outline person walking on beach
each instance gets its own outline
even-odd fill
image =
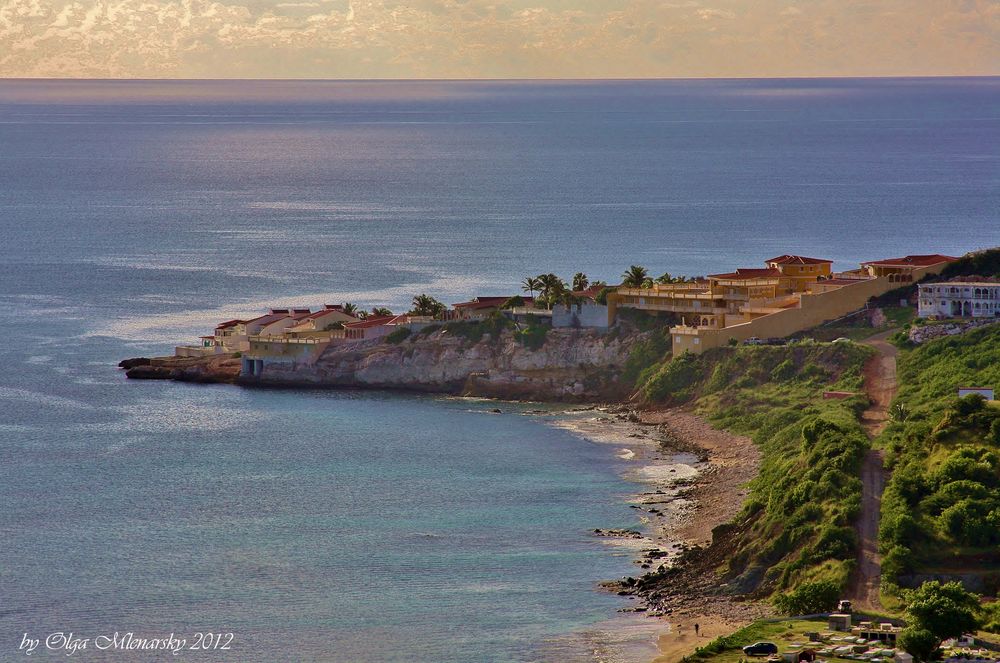
[[[694,627],[696,638],[699,634],[699,624],[695,622]]]

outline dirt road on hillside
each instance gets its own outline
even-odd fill
[[[886,481],[882,451],[870,450],[865,456],[861,470],[862,492],[862,504],[861,513],[856,527],[859,541],[856,568],[851,580],[849,595],[854,602],[856,608],[876,610],[880,608],[879,590],[881,574],[878,550],[878,535],[881,500]],[[872,337],[864,342],[878,352],[865,366],[865,389],[873,404],[862,414],[862,424],[870,438],[874,438],[882,432],[889,419],[888,409],[897,391],[896,360],[898,351],[887,339],[896,330],[892,330]]]
[[[886,339],[896,330],[892,330],[874,336],[863,342],[876,350],[878,354],[867,362],[864,369],[865,389],[872,402],[871,406],[862,414],[862,425],[872,439],[882,432],[889,419],[888,409],[897,391],[896,361],[899,350]]]

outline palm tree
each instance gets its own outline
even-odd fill
[[[637,265],[632,265],[622,275],[623,281],[622,285],[626,287],[637,288],[642,287],[643,283],[648,277],[648,270],[644,267]]]
[[[536,290],[540,290],[542,286],[540,280],[536,277],[526,277],[522,282],[522,291],[527,292],[533,297]]]
[[[551,309],[553,296],[562,289],[565,289],[565,284],[559,277],[551,273],[537,276],[540,283],[540,296],[546,300],[549,309]]]
[[[656,283],[662,284],[666,284],[675,283],[676,281],[675,277],[671,276],[669,272],[664,272],[663,274],[655,279]]]
[[[573,287],[571,288],[575,291],[581,291],[586,290],[589,284],[589,280],[586,274],[581,272],[577,272],[574,276],[572,280]]]
[[[409,314],[420,316],[438,316],[444,313],[446,306],[441,302],[432,297],[425,294],[421,294],[414,297],[412,301],[413,307]]]
[[[345,302],[342,308],[344,313],[354,316],[357,311],[357,306],[354,304],[349,302]]]
[[[373,307],[371,313],[372,317],[381,317],[393,315],[392,311],[390,309],[383,307]]]

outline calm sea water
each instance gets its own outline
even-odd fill
[[[483,403],[395,395],[276,391],[124,381],[113,365],[121,357],[166,352],[224,319],[274,305],[353,301],[401,308],[420,291],[451,302],[476,294],[508,294],[524,276],[546,271],[613,280],[632,262],[659,272],[703,274],[789,252],[827,256],[839,266],[909,252],[960,253],[1000,242],[1000,79],[551,83],[103,82],[0,81],[0,362],[0,660],[12,659],[25,631],[35,638],[60,629],[86,637],[118,630],[150,634],[234,631],[234,661],[499,661],[536,659],[547,641],[606,618],[622,602],[593,590],[596,582],[628,571],[628,560],[587,535],[592,528],[636,525],[621,499],[636,488],[622,481],[608,450],[513,410],[494,416]]]

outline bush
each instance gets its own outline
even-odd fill
[[[777,610],[783,614],[790,615],[802,615],[828,612],[834,610],[838,603],[842,588],[838,583],[831,581],[817,581],[819,582],[804,583],[791,592],[775,596],[773,603]]]
[[[650,369],[663,360],[670,351],[671,347],[671,341],[668,329],[651,332],[648,338],[635,344],[631,349],[625,363],[622,378],[630,384],[636,385],[640,384],[640,376],[646,371]]]
[[[410,327],[400,327],[385,336],[385,342],[392,344],[398,344],[409,338],[412,333]]]
[[[787,359],[779,364],[771,371],[770,376],[771,380],[777,382],[787,380],[794,376],[796,372],[796,368],[794,363],[791,359]]]
[[[897,637],[897,645],[905,651],[912,655],[915,661],[919,663],[926,663],[940,658],[940,640],[929,630],[910,626],[901,631]]]
[[[515,338],[525,347],[531,350],[537,350],[544,345],[547,333],[549,328],[540,324],[530,324],[524,329],[515,332]]]

